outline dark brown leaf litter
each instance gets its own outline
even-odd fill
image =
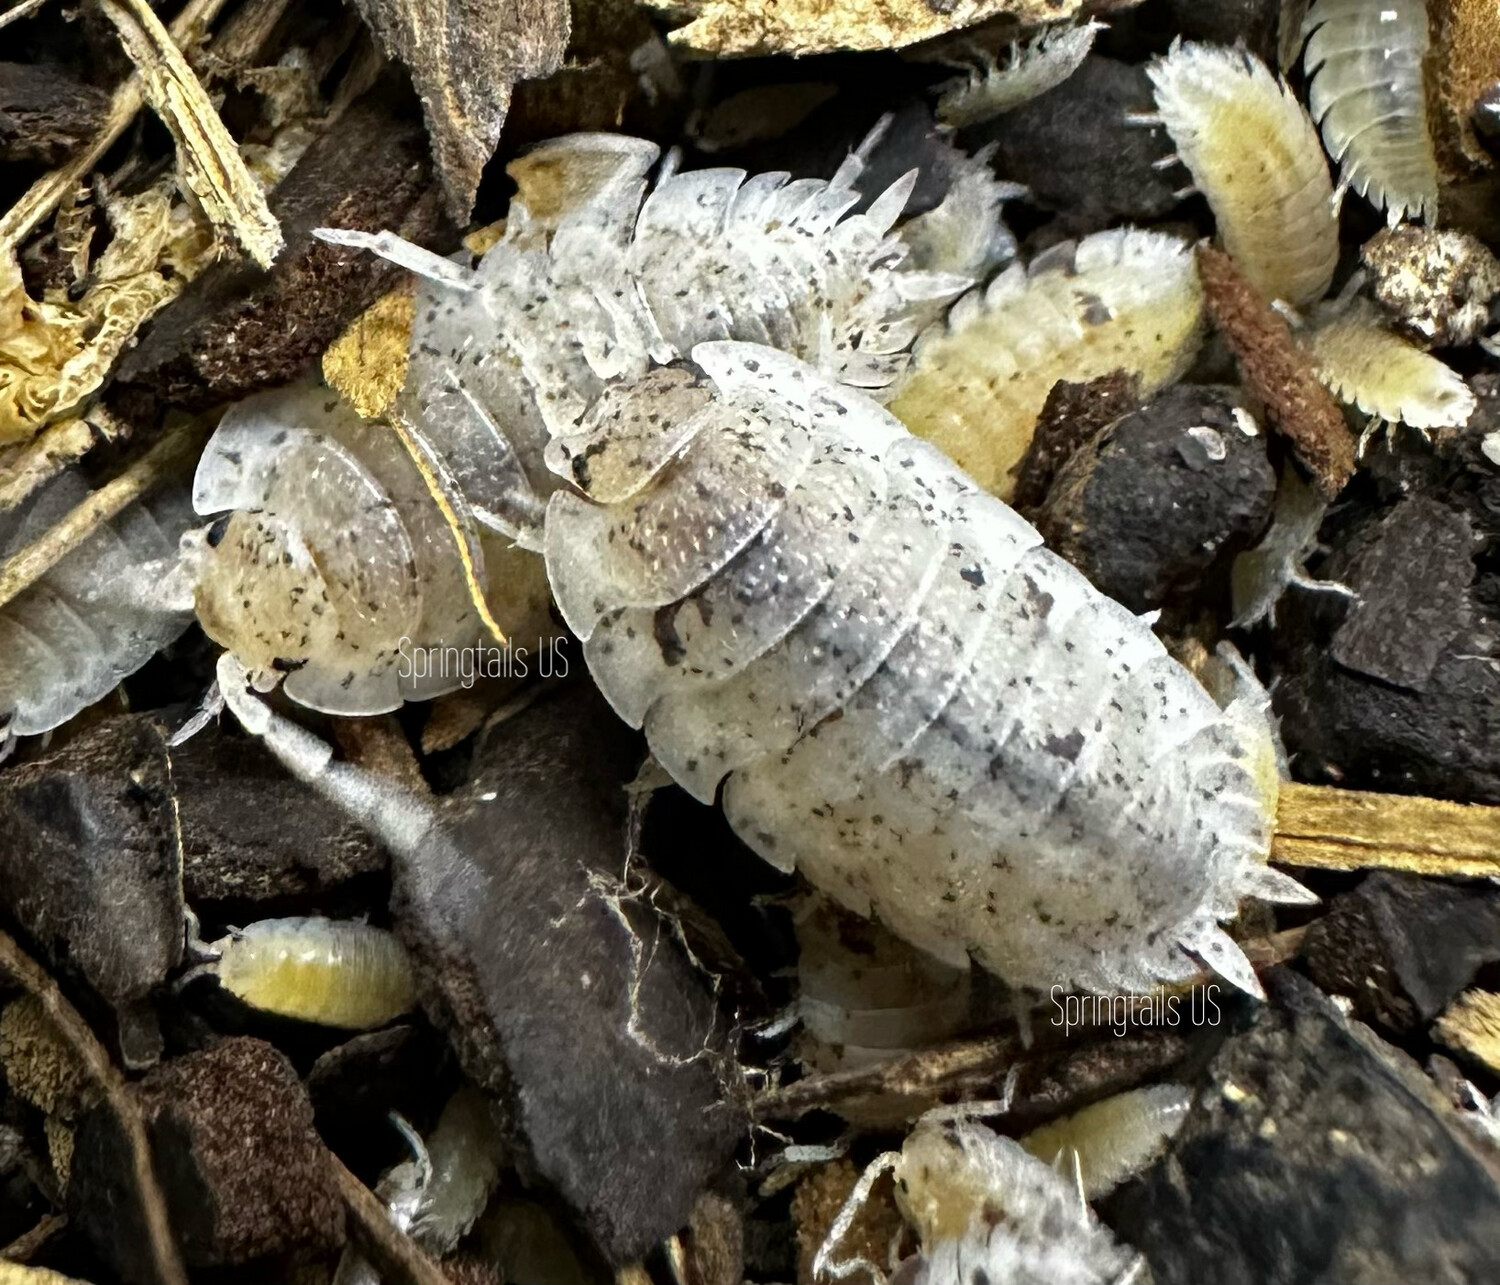
[[[1022,515],[1032,519],[1045,500],[1058,472],[1077,451],[1103,429],[1139,406],[1139,378],[1118,371],[1082,384],[1061,380],[1052,387],[1041,412],[1029,446],[1017,469],[1015,486],[1011,504]]]
[[[207,1050],[174,1059],[144,1078],[139,1090],[150,1133],[153,1156],[185,1258],[195,1267],[224,1267],[296,1249],[331,1251],[344,1244],[344,1208],[331,1176],[328,1153],[314,1129],[312,1107],[292,1064],[274,1046],[250,1037],[232,1037]],[[118,1135],[112,1118],[101,1108],[80,1124],[69,1193],[69,1215],[127,1281],[147,1281],[137,1232],[119,1183],[129,1168],[119,1153]]]
[[[54,166],[95,133],[108,109],[109,97],[102,90],[79,80],[62,65],[0,62],[0,162],[35,161]]]
[[[1339,493],[1355,471],[1355,444],[1337,403],[1315,375],[1309,361],[1296,344],[1287,321],[1267,304],[1225,253],[1205,244],[1198,247],[1198,263],[1210,316],[1238,358],[1246,391],[1263,406],[1269,424],[1288,440],[1297,459],[1309,470],[1322,493],[1330,499]]]
[[[444,225],[421,127],[402,107],[400,93],[383,80],[351,106],[315,141],[272,196],[270,204],[288,243],[268,272],[239,261],[221,263],[204,272],[154,322],[120,367],[115,395],[142,390],[171,405],[199,409],[293,379],[310,366],[354,318],[400,278],[400,271],[377,257],[314,240],[312,230],[323,225],[368,231],[393,230],[414,241],[429,242]]]
[[[546,76],[560,69],[570,30],[570,9],[565,0],[521,0],[512,4],[489,0],[459,0],[455,3],[356,0],[357,7],[390,55],[406,65],[422,102],[449,214],[460,224],[468,219],[484,168],[497,146],[516,82]]]

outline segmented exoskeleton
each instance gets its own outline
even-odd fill
[[[1315,0],[1302,26],[1309,35],[1302,59],[1309,78],[1309,104],[1330,155],[1342,165],[1342,182],[1386,211],[1391,226],[1412,215],[1434,220],[1438,202],[1438,169],[1428,122],[1424,67],[1429,41],[1427,5],[1421,0]]]
[[[1127,1285],[1144,1279],[1145,1262],[1137,1252],[1117,1241],[1081,1200],[1074,1176],[1029,1154],[1020,1144],[963,1115],[964,1107],[938,1109],[920,1119],[899,1151],[883,1154],[868,1166],[815,1258],[814,1275],[841,1278],[862,1270],[878,1283],[887,1279],[878,1266],[861,1258],[840,1258],[839,1244],[879,1174],[889,1169],[896,1180],[897,1203],[920,1239],[914,1279],[925,1285],[972,1285],[976,1281],[1004,1282],[1008,1285]]]
[[[1149,67],[1160,115],[1195,183],[1210,203],[1224,247],[1264,297],[1305,305],[1326,295],[1338,261],[1338,224],[1326,159],[1310,118],[1289,90],[1247,51],[1180,42]]]
[[[561,473],[586,458],[579,491],[558,491],[548,507],[545,554],[558,608],[581,640],[595,680],[624,720],[644,728],[658,761],[697,799],[721,798],[728,820],[759,854],[943,959],[962,966],[970,954],[1016,985],[1136,989],[1192,974],[1191,951],[1248,991],[1259,987],[1239,948],[1217,927],[1246,892],[1299,898],[1297,885],[1264,867],[1276,780],[1265,715],[1243,703],[1223,714],[1142,623],[1045,548],[1035,530],[871,401],[773,349],[713,342],[692,351],[707,379],[673,367],[606,394],[579,432],[554,442],[552,461]]]
[[[385,238],[378,247],[430,274],[402,413],[437,440],[431,453],[477,515],[543,547],[553,593],[602,690],[680,784],[705,802],[719,794],[733,826],[763,856],[956,967],[975,957],[1018,986],[1140,989],[1195,972],[1194,954],[1249,991],[1259,987],[1241,952],[1218,927],[1245,893],[1301,899],[1301,889],[1264,866],[1276,790],[1273,744],[1261,705],[1246,699],[1222,713],[1140,622],[1042,547],[1036,531],[853,385],[887,389],[906,367],[905,345],[961,279],[902,270],[902,245],[887,234],[904,194],[887,191],[864,216],[840,217],[857,196],[847,182],[790,184],[725,170],[670,176],[636,216],[649,148],[630,139],[562,140],[527,159],[506,237],[473,273]],[[1156,381],[1174,374],[1198,325],[1199,297],[1191,256],[1173,239],[1127,230],[1091,237],[1063,262],[1010,277],[999,295],[1040,290],[1066,317],[1037,340],[1107,353],[1101,374],[1144,345]],[[728,334],[771,338],[775,347],[697,337]],[[1030,350],[1016,318],[1017,362]],[[270,422],[261,445],[279,451]]]
[[[189,582],[177,572],[177,541],[193,520],[186,495],[178,489],[135,503],[96,532],[0,610],[0,731],[13,736],[50,731],[105,695],[158,651],[176,640],[191,622]],[[19,507],[0,516],[0,562],[42,535],[89,494],[80,476],[66,472]]]
[[[910,372],[897,384],[890,408],[912,432],[937,444],[982,485],[1004,499],[1013,492],[1013,470],[1025,454],[1049,392],[1059,379],[1082,382],[1120,370],[1140,376],[1142,389],[1149,392],[1181,376],[1197,350],[1203,315],[1202,294],[1191,250],[1176,237],[1124,227],[1095,234],[1078,243],[1056,246],[1025,267],[1014,265],[958,302],[945,320],[923,333],[915,347]]]
[[[1008,62],[1002,67],[986,54],[980,67],[939,87],[942,92],[936,107],[936,117],[944,124],[960,129],[990,120],[1050,90],[1065,81],[1083,63],[1104,23],[1088,22],[1080,25],[1053,28],[1023,44],[1012,44]]]

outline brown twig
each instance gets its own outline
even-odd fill
[[[251,176],[234,141],[167,28],[143,0],[100,0],[101,8],[115,26],[126,53],[136,65],[141,92],[176,140],[179,179],[194,193],[211,224],[228,231],[260,266],[268,267],[284,244],[279,224],[270,211],[260,184]]]
[[[49,530],[0,564],[0,607],[4,607],[115,516],[196,455],[209,433],[210,421],[201,419],[188,422],[167,434],[119,476],[92,493]]]
[[[392,1222],[385,1206],[331,1151],[328,1158],[334,1181],[353,1226],[353,1234],[361,1249],[381,1275],[398,1285],[452,1285],[452,1281],[438,1264],[405,1233]]]
[[[155,1176],[145,1124],[139,1107],[119,1070],[115,1067],[80,1014],[63,995],[52,977],[8,935],[0,930],[0,969],[39,1001],[49,1021],[93,1081],[99,1086],[125,1137],[133,1161],[134,1177],[157,1279],[165,1285],[187,1285],[188,1277],[171,1233],[166,1204]]]
[[[50,1213],[41,1217],[34,1226],[14,1239],[0,1251],[0,1261],[15,1263],[27,1263],[54,1236],[67,1226],[68,1220],[66,1214]]]
[[[0,218],[0,254],[18,249],[21,243],[57,206],[119,138],[138,112],[143,102],[141,78],[137,75],[131,77],[115,91],[104,125],[97,137],[64,165],[37,180],[18,202]],[[176,46],[184,47],[216,17],[227,0],[190,0],[168,29]]]
[[[21,0],[17,4],[0,14],[0,28],[4,28],[14,22],[29,15],[42,7],[48,0]]]

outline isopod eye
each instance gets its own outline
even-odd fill
[[[231,515],[225,514],[213,522],[206,533],[206,542],[209,548],[218,548],[229,526]]]

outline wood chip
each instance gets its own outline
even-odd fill
[[[1438,1039],[1449,1047],[1472,1057],[1494,1072],[1500,1073],[1500,994],[1474,989],[1464,993],[1436,1020],[1434,1031]]]
[[[1387,795],[1284,782],[1280,791],[1276,829],[1269,859],[1286,865],[1344,870],[1380,867],[1442,877],[1492,877],[1500,874],[1500,808],[1443,801],[1416,796]]]
[[[845,50],[883,50],[903,47],[1004,15],[1025,23],[1051,23],[1073,16],[1081,7],[1081,0],[958,0],[950,5],[921,0],[844,0],[840,3],[816,0],[704,0],[691,23],[672,32],[669,39],[678,48],[698,56],[735,57],[786,54],[797,56]]]
[[[1298,460],[1310,471],[1325,499],[1335,497],[1355,472],[1355,443],[1336,401],[1319,380],[1308,359],[1296,343],[1286,320],[1266,303],[1226,253],[1203,244],[1198,251],[1199,270],[1210,315],[1238,359],[1246,389],[1265,406],[1267,422],[1289,441]]]
[[[211,223],[230,232],[258,265],[268,268],[283,244],[280,227],[267,205],[263,191],[247,169],[236,145],[171,35],[144,0],[101,0],[101,7],[116,27],[124,47],[140,73],[142,93],[175,138],[181,178],[197,198]]]
[[[571,29],[569,0],[358,0],[355,4],[389,55],[405,64],[423,104],[436,163],[452,217],[460,224],[467,223],[483,169],[497,146],[515,82],[548,75],[560,69]]]

